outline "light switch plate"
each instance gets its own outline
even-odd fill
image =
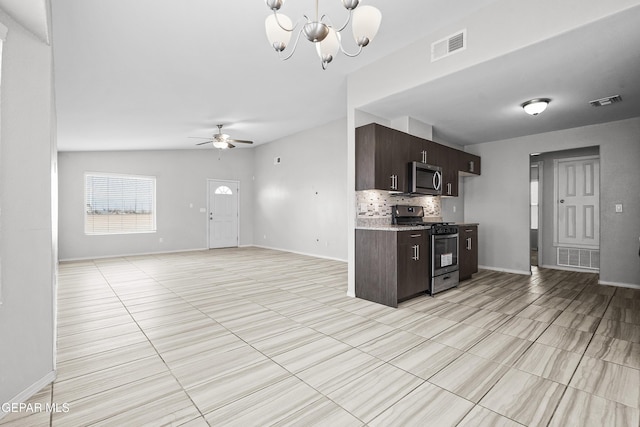
[[[616,213],[620,213],[623,212],[623,205],[621,204],[616,204],[615,207],[615,211]]]

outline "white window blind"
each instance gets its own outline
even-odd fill
[[[85,173],[85,234],[118,234],[156,232],[155,205],[155,177],[94,173]]]

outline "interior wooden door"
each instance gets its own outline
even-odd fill
[[[587,157],[555,160],[556,182],[556,197],[555,208],[556,228],[555,233],[557,246],[578,247],[595,249],[599,248],[599,162],[598,157]]]

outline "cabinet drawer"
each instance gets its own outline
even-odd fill
[[[428,235],[428,230],[424,230],[408,231],[397,232],[397,239],[398,245],[407,244],[414,242],[414,244],[419,244],[426,240]]]

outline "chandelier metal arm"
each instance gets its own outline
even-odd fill
[[[294,54],[304,28],[302,28],[299,30],[292,48],[291,49],[290,53],[285,57],[283,57],[281,51],[278,52],[280,59],[284,61],[290,59],[293,55]]]
[[[353,9],[348,9],[348,15],[345,23],[339,29],[335,29],[335,31],[339,33],[340,32],[342,31],[348,26],[352,19]],[[329,26],[333,27],[331,20],[327,17],[328,22],[332,25]],[[323,15],[321,20],[325,19],[326,15]]]
[[[359,55],[362,51],[364,46],[363,45],[359,45],[358,51],[355,53],[350,53],[344,50],[343,45],[342,47],[342,43],[340,40],[339,46],[342,53],[349,57],[355,57]]]
[[[278,16],[277,10],[273,10],[274,16],[275,16],[275,20],[279,27],[283,30],[289,32],[293,32],[298,25],[299,23],[299,21],[295,23],[295,25],[291,28],[289,29],[285,27],[281,24],[279,19]]]

